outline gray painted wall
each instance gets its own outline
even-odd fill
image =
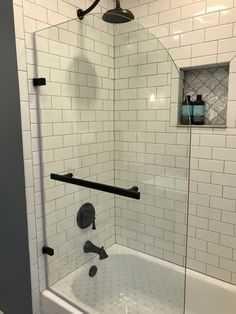
[[[28,314],[32,313],[30,271],[28,245],[27,226],[24,173],[20,115],[20,103],[19,99],[16,55],[13,10],[12,0],[0,0],[0,106],[0,309],[6,314]]]

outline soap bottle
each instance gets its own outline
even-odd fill
[[[203,125],[205,121],[205,103],[202,99],[202,95],[197,95],[196,101],[193,104],[193,109],[192,124],[199,125]]]
[[[189,95],[188,94],[186,99],[186,96],[182,104],[181,113],[181,124],[186,125],[187,125],[191,124],[192,110],[192,105],[191,96]]]

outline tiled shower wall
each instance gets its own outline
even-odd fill
[[[26,191],[28,220],[31,273],[33,304],[33,314],[40,313],[40,292],[46,288],[44,257],[41,253],[41,248],[44,241],[44,236],[42,222],[42,208],[41,189],[39,177],[39,144],[38,137],[35,96],[32,87],[34,48],[32,33],[41,29],[76,18],[76,7],[86,8],[90,2],[83,0],[52,0],[48,1],[40,0],[14,0],[14,9],[17,51],[21,105],[23,141],[24,148]],[[63,75],[62,69],[57,68],[46,57],[49,41],[42,40],[40,44],[41,55],[39,59],[42,63],[40,69],[49,79],[52,90],[42,96],[42,103],[44,112],[41,116],[44,122],[43,132],[47,139],[44,144],[46,152],[43,157],[50,163],[50,155],[53,156],[54,170],[62,172],[75,169],[75,164],[83,161],[78,159],[79,152],[72,148],[75,135],[82,141],[82,134],[75,133],[77,127],[74,123],[74,133],[68,134],[61,133],[60,116],[64,115],[68,119],[74,119],[76,112],[76,99],[69,99],[65,97],[63,103],[56,105],[61,107],[57,114],[53,110],[57,100],[58,85],[66,84],[68,74]],[[48,199],[47,211],[52,210],[51,221],[56,222],[53,212],[55,208],[61,209],[62,217],[66,214],[63,209],[66,203],[71,204],[73,196],[85,201],[88,196],[85,191],[80,191],[76,196],[73,189],[64,190],[59,183],[51,195],[55,198],[59,197],[57,204]],[[97,207],[105,214],[100,218],[109,221],[106,225],[108,232],[103,230],[101,234],[102,238],[95,236],[96,240],[112,239],[111,229],[109,225],[113,219],[111,214],[110,221],[107,215],[113,212],[113,198],[108,198],[106,204],[108,209]],[[65,149],[71,152],[70,164],[62,164],[64,151],[59,147],[53,147],[61,141],[62,137],[66,137],[67,143],[71,144]],[[71,48],[67,45],[60,44],[66,49],[59,49],[56,44],[52,42],[50,48],[54,59],[66,59],[65,52]],[[83,160],[89,163],[93,159],[92,148],[94,152],[94,133],[87,134],[90,139],[90,143],[86,149],[90,149],[91,159]],[[88,130],[88,123],[95,131],[96,126],[95,119],[89,119],[90,113],[83,112],[88,117],[83,130]],[[105,133],[109,133],[110,127],[107,118],[96,113],[100,125],[101,119],[107,120],[103,123]],[[96,8],[96,13],[108,7],[109,1],[102,0],[101,5]],[[70,226],[69,218],[66,223],[58,221],[57,226],[62,229]],[[89,175],[100,173],[100,165],[92,164],[94,172]],[[94,194],[92,199],[101,204],[103,196]],[[110,102],[104,105],[106,112],[111,109]],[[70,207],[72,212],[78,210],[80,205],[78,201],[75,208]],[[45,187],[50,188],[52,182],[45,181]],[[96,129],[97,139],[103,132]],[[83,163],[83,176],[86,176],[86,167]],[[106,153],[110,151],[108,139]],[[92,105],[99,106],[99,101]],[[54,224],[50,230],[53,234]],[[49,137],[54,133],[54,139]],[[50,133],[54,124],[53,133]],[[107,181],[107,177],[101,179]],[[63,275],[63,267],[60,274]],[[68,85],[64,90],[69,89]],[[68,36],[64,36],[65,41]],[[71,230],[76,229],[72,226]],[[63,246],[60,251],[63,252]],[[98,228],[100,224],[98,220]],[[107,62],[106,67],[109,67]]]
[[[236,83],[236,59],[232,59],[236,56],[236,2],[232,0],[208,0],[204,1],[184,0],[160,0],[154,1],[134,0],[128,4],[139,19],[140,24],[149,27],[169,51],[172,57],[179,67],[201,66],[219,63],[230,63],[229,86],[227,109],[227,129],[207,128],[193,128],[192,133],[191,184],[191,201],[189,222],[188,255],[188,267],[222,280],[236,284],[236,212],[235,207],[236,193],[236,95],[234,87]]]
[[[235,121],[236,113],[236,95],[232,87],[236,79],[236,64],[234,60],[230,63],[229,98],[227,116],[227,129],[193,129],[191,204],[189,250],[189,267],[227,281],[236,283],[235,268],[236,259],[235,246],[235,198],[236,193],[235,179],[236,175],[235,166],[236,159],[235,155],[236,141]],[[218,62],[229,62],[235,54],[236,46],[235,15],[236,5],[232,0],[212,1],[195,1],[191,0],[181,1],[165,1],[161,0],[153,1],[133,0],[125,3],[132,8],[140,23],[150,28],[170,51],[171,55],[180,67],[187,67],[194,65],[214,64]],[[30,100],[27,80],[31,71],[27,65],[32,58],[33,45],[31,41],[31,32],[74,18],[76,7],[85,8],[89,3],[84,0],[52,0],[48,1],[40,0],[14,0],[16,35],[20,88],[25,166],[30,252],[32,276],[32,285],[34,313],[39,313],[39,291],[45,289],[45,275],[44,260],[40,250],[43,239],[42,225],[38,179],[34,180],[35,174],[38,170],[37,153],[37,139],[33,139],[31,123],[36,114],[30,115]],[[112,5],[111,1],[101,0],[101,6],[105,8]],[[101,10],[100,6],[96,10]]]

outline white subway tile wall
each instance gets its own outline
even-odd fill
[[[194,179],[191,183],[191,203],[189,221],[189,237],[196,241],[189,241],[189,253],[188,266],[211,276],[236,284],[235,263],[236,259],[235,236],[236,238],[235,217],[236,188],[234,182],[236,155],[235,151],[236,141],[236,109],[234,85],[236,78],[235,56],[236,20],[235,15],[236,3],[231,0],[205,1],[162,1],[133,0],[125,4],[134,10],[140,24],[150,27],[152,33],[157,36],[168,49],[179,67],[230,62],[229,96],[227,107],[227,129],[193,129],[191,167],[195,170]],[[50,1],[14,0],[14,7],[16,32],[22,119],[22,130],[24,143],[27,207],[28,214],[30,255],[32,274],[33,313],[40,313],[39,291],[45,289],[45,270],[44,259],[41,253],[41,247],[44,242],[42,226],[42,205],[40,180],[39,153],[36,101],[30,78],[34,77],[34,48],[31,34],[35,31],[76,17],[76,7],[85,8],[88,3],[84,0],[64,0]],[[60,159],[67,154],[73,158],[73,154],[87,156],[86,151],[75,147],[71,150],[75,143],[94,143],[93,134],[82,132],[79,137],[70,135],[78,134],[78,130],[88,130],[89,123],[96,121],[88,113],[80,111],[81,125],[72,124],[62,121],[60,126],[57,120],[68,119],[67,112],[62,115],[62,111],[77,110],[78,106],[76,100],[70,100],[66,93],[75,93],[74,98],[78,98],[78,89],[68,86],[67,80],[84,83],[83,77],[75,74],[70,77],[62,71],[70,69],[72,74],[78,65],[70,61],[72,57],[68,51],[68,42],[60,44],[60,56],[56,38],[57,34],[51,34],[52,42],[50,48],[47,40],[42,39],[40,59],[42,63],[41,73],[53,79],[50,84],[54,94],[52,99],[51,94],[41,96],[40,104],[45,107],[44,123],[41,134],[49,139],[44,144],[52,149],[46,149],[42,157],[49,163],[58,162],[55,169],[68,169],[69,163],[59,167]],[[124,56],[117,57],[116,61],[123,70],[118,74],[124,76],[116,80],[116,87],[120,86],[122,99],[116,101],[116,107],[127,109],[127,101],[130,109],[140,111],[138,120],[131,120],[133,113],[129,113],[129,121],[121,120],[125,113],[120,114],[120,121],[116,120],[116,127],[130,132],[125,136],[128,147],[138,152],[138,163],[154,164],[152,152],[163,152],[163,136],[159,134],[165,131],[166,121],[155,121],[149,114],[142,120],[143,115],[142,98],[136,99],[137,88],[145,88],[144,81],[139,78],[131,81],[135,65],[139,65],[139,73],[143,76],[156,72],[146,61],[146,54],[155,59],[148,50],[152,44],[151,38],[149,44],[140,42],[136,49],[135,40],[123,50]],[[146,252],[163,258],[163,248],[166,243],[160,249],[152,245],[143,234],[134,239],[137,233],[134,228],[127,230],[131,244],[142,251],[146,244]],[[175,167],[176,149],[168,133],[168,157],[162,153],[156,157],[161,166]],[[150,88],[156,84],[166,86],[165,73],[161,73],[168,65],[159,66],[159,74],[149,79],[146,88]],[[157,225],[148,228],[150,237],[154,235],[161,239],[162,235]],[[52,193],[63,197],[65,192],[61,184],[53,187]],[[103,0],[96,11],[100,11],[113,5],[113,1]],[[124,159],[132,166],[131,162],[136,160],[131,152],[125,150]],[[172,103],[170,114],[172,126],[176,123],[176,108]],[[138,173],[142,181],[149,182],[150,178],[140,167]],[[176,164],[182,168],[186,161],[182,156],[176,156]],[[49,65],[45,56],[49,50],[58,52],[55,57],[51,56]],[[203,30],[197,35],[198,42],[193,42],[189,32]],[[97,40],[96,52],[102,55],[103,41]],[[149,217],[144,217],[142,211],[138,217],[143,222],[150,225]],[[217,146],[202,144],[201,139],[208,135],[207,140],[203,139],[203,143],[211,142],[211,136]],[[135,213],[129,210],[129,220],[137,223]],[[56,97],[59,92],[58,84],[65,93],[64,99]],[[48,202],[48,211],[56,209],[54,200]],[[87,93],[88,87],[79,89],[79,98]],[[153,133],[158,131],[158,143],[153,143]],[[62,148],[62,140],[66,135],[68,146]],[[159,198],[163,197],[161,188],[154,193]],[[97,70],[104,76],[105,71],[96,63]],[[65,29],[61,36],[66,42],[68,33]],[[148,90],[141,90],[138,97],[144,97]],[[181,182],[176,181],[180,190],[186,188]],[[124,31],[124,42],[128,41],[125,32],[132,32],[129,28]],[[103,121],[103,127],[110,128],[110,122]],[[150,153],[142,151],[144,141]],[[98,37],[87,43],[87,49],[91,51],[92,41]],[[161,111],[170,106],[163,101]],[[54,116],[46,110],[59,111]],[[145,130],[146,121],[148,121],[149,135]],[[138,136],[140,142],[136,141],[133,147],[134,136]],[[153,207],[149,205],[149,211],[157,214]],[[212,209],[219,209],[220,218],[215,213]],[[116,241],[121,243],[123,238],[117,235]],[[69,38],[75,43],[77,35]],[[100,62],[97,55],[90,56]],[[97,130],[94,123],[95,134],[102,132]],[[83,160],[90,163],[88,167],[92,167],[92,161]],[[180,234],[182,226],[176,226]],[[74,160],[74,169],[79,168]],[[134,163],[133,174],[137,174]],[[151,192],[152,186],[145,184]],[[72,192],[67,195],[76,195],[71,187]],[[47,67],[53,67],[51,74]],[[201,216],[202,213],[208,214],[209,217]],[[54,133],[54,141],[49,138]],[[93,83],[91,77],[89,89]],[[119,141],[123,138],[120,132]],[[198,240],[203,241],[200,247]],[[100,122],[95,125],[100,128]],[[79,175],[87,176],[85,172]],[[104,60],[110,61],[103,55]],[[164,222],[159,218],[158,223]],[[85,66],[81,63],[81,70]],[[125,90],[129,83],[129,90]],[[127,204],[120,206],[125,208]]]

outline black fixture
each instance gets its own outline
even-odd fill
[[[133,14],[130,10],[126,9],[122,9],[120,5],[120,0],[116,0],[116,6],[115,8],[104,13],[102,19],[106,22],[110,23],[115,24],[125,23],[130,21],[134,19],[134,15]],[[93,4],[87,9],[86,10],[78,9],[77,11],[77,15],[80,20],[83,20],[84,16],[91,12],[98,4],[101,1],[99,0],[95,0]]]
[[[96,230],[95,221],[95,211],[94,206],[90,203],[84,203],[80,208],[77,215],[77,225],[82,229],[84,229],[90,226],[91,225],[93,225],[92,229],[95,230]]]
[[[87,9],[86,10],[78,9],[77,11],[77,15],[80,20],[83,20],[84,16],[91,12],[98,4],[101,1],[99,0],[95,0],[93,4]]]
[[[46,78],[34,78],[33,81],[33,86],[45,86],[46,84]]]
[[[89,272],[89,276],[92,277],[94,277],[96,275],[97,271],[97,267],[94,265],[90,268]]]
[[[42,249],[42,253],[45,254],[50,255],[48,256],[53,256],[54,254],[54,249],[50,248],[51,247],[44,246]]]
[[[102,260],[108,258],[108,256],[104,249],[104,247],[98,247],[95,245],[90,241],[86,241],[86,243],[84,245],[84,252],[87,253],[95,253],[99,255],[99,259]]]
[[[137,186],[135,186],[129,189],[126,189],[109,185],[99,183],[85,180],[76,178],[73,178],[73,173],[69,173],[64,175],[53,174],[53,172],[50,176],[50,178],[54,180],[63,182],[76,185],[85,187],[97,190],[114,194],[124,196],[130,198],[136,199],[140,199],[140,194],[139,190]]]
[[[130,10],[126,9],[122,9],[120,5],[120,0],[116,0],[116,8],[115,8],[104,13],[102,19],[106,22],[114,24],[126,23],[130,21],[134,20],[134,16],[132,12]]]

